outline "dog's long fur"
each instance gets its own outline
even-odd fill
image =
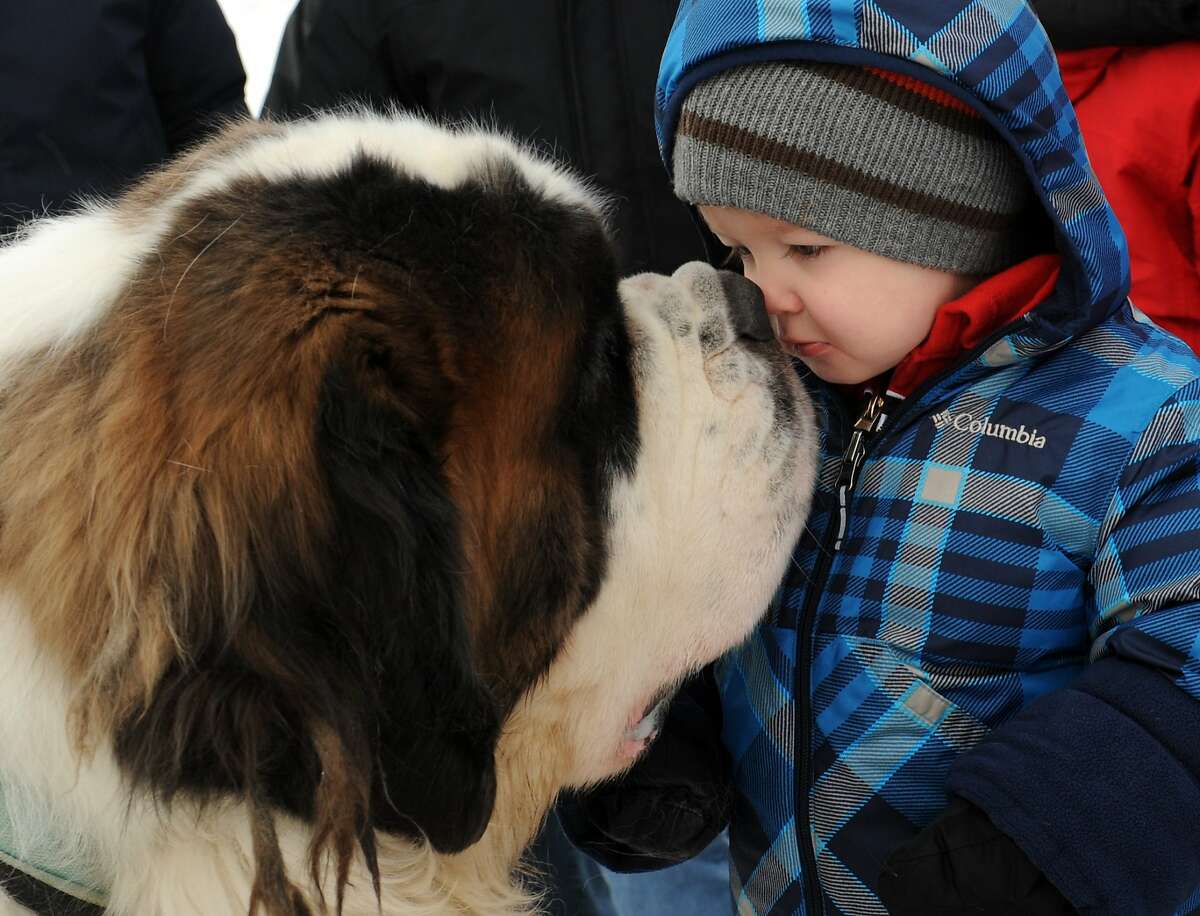
[[[653,697],[742,638],[769,597],[805,514],[812,475],[812,415],[793,375],[770,345],[740,336],[733,318],[747,290],[702,264],[617,284],[600,204],[574,180],[494,134],[437,127],[413,118],[338,115],[290,125],[242,124],[143,182],[121,200],[34,225],[0,251],[0,759],[18,832],[31,844],[65,836],[59,855],[112,886],[109,913],[135,916],[351,913],[521,913],[534,905],[511,873],[558,790],[618,773],[641,749],[625,737]]]

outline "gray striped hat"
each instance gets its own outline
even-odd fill
[[[958,99],[912,77],[873,68],[806,62],[775,62],[737,67],[700,82],[685,100],[676,134],[673,159],[675,193],[686,202],[739,208],[762,213],[883,256],[951,272],[976,275],[993,274],[1021,260],[1028,247],[1019,226],[1032,197],[1030,185],[1014,152],[977,112]]]

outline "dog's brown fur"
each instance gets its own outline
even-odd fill
[[[267,212],[244,206],[255,186],[237,185],[182,207],[171,223],[172,241],[139,268],[113,314],[79,351],[39,354],[20,371],[25,383],[0,402],[6,447],[0,458],[0,486],[6,494],[0,540],[0,571],[29,602],[40,642],[62,659],[78,685],[79,742],[138,718],[171,664],[192,665],[195,646],[221,639],[279,685],[297,676],[259,631],[253,616],[258,567],[285,563],[270,554],[284,549],[301,569],[320,579],[331,511],[312,428],[331,363],[343,364],[359,394],[419,423],[446,409],[441,449],[451,500],[461,513],[466,580],[463,614],[477,663],[500,704],[507,706],[548,663],[570,616],[538,640],[521,639],[527,621],[498,618],[497,592],[526,535],[552,507],[575,556],[567,564],[584,570],[592,543],[576,466],[554,462],[547,447],[581,340],[575,317],[518,306],[505,278],[484,294],[501,301],[486,340],[470,341],[448,326],[442,309],[416,291],[399,302],[395,291],[412,283],[410,274],[369,251],[330,252],[319,237],[290,238],[286,251],[272,242]],[[313,867],[333,853],[342,879],[370,816],[369,774],[360,770],[365,753],[311,709],[307,725],[322,772],[340,777],[321,781],[314,803]],[[128,212],[162,199],[190,170],[272,128],[243,128],[149,180],[124,202]],[[260,863],[273,863],[255,889],[268,913],[288,912],[290,898],[265,815],[254,839]],[[583,586],[566,578],[563,607],[581,607]],[[242,787],[258,808],[264,803],[250,783]],[[198,612],[198,595],[218,617]],[[402,389],[389,373],[404,370]],[[220,255],[201,259],[219,241]]]
[[[231,166],[257,145],[290,139],[285,126],[244,124],[144,181],[111,210],[117,232],[150,236],[118,294],[84,333],[19,355],[0,367],[0,582],[27,616],[35,645],[64,672],[77,760],[110,753],[130,787],[163,805],[240,803],[249,816],[254,868],[248,907],[271,916],[298,916],[341,906],[358,868],[382,900],[455,899],[466,908],[521,908],[508,874],[555,793],[577,768],[578,678],[541,688],[606,577],[614,480],[631,477],[640,447],[631,336],[603,226],[593,205],[539,190],[513,156],[483,157],[459,183],[443,187],[361,153],[332,173],[270,179]],[[284,816],[307,826],[307,876],[299,874],[279,822]],[[604,754],[617,755],[625,711],[614,711]],[[394,869],[428,873],[396,892]],[[664,679],[638,672],[655,690]]]

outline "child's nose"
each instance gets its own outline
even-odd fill
[[[774,281],[768,277],[756,276],[752,278],[759,287],[763,295],[766,310],[770,315],[795,314],[804,311],[804,304],[798,292],[788,284]]]

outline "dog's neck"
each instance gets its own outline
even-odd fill
[[[442,862],[446,873],[441,877],[453,891],[456,901],[466,912],[483,916],[523,913],[534,910],[533,894],[538,883],[536,869],[522,865],[522,856],[539,831],[559,791],[564,787],[573,764],[565,722],[533,717],[528,711],[533,704],[522,704],[509,719],[496,752],[498,783],[493,817],[480,841],[460,854],[443,857]],[[462,894],[459,888],[475,889],[489,887],[491,893],[478,903]],[[497,895],[507,897],[510,908],[495,910]],[[519,881],[522,873],[533,878],[523,886]]]

